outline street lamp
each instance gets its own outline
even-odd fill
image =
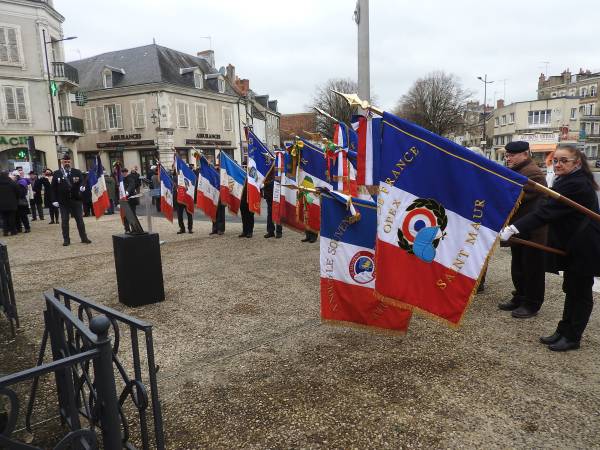
[[[487,145],[486,126],[486,114],[487,92],[487,85],[492,83],[495,81],[487,81],[487,73],[483,78],[480,76],[476,78],[484,83],[484,93],[483,114],[482,133],[483,139],[482,137],[483,148],[485,151],[485,146]]]
[[[55,143],[55,148],[58,156],[58,151],[59,147],[55,112],[52,89],[52,83],[50,73],[48,54],[47,49],[47,45],[57,42],[76,39],[76,36],[72,36],[61,39],[56,39],[50,38],[50,41],[46,41],[46,32],[44,28],[42,31],[43,35],[44,49],[46,64],[48,85],[48,89],[50,98],[51,109],[53,130]]]

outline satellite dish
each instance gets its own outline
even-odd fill
[[[219,73],[224,76],[226,75],[226,69],[223,65],[219,70]]]

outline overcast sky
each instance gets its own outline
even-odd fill
[[[151,44],[154,37],[158,44],[192,54],[209,48],[210,41],[202,36],[211,36],[217,67],[233,63],[238,76],[249,79],[252,90],[278,100],[281,113],[303,112],[309,104],[316,87],[331,78],[356,78],[357,67],[356,54],[357,27],[353,20],[355,0],[256,0],[252,1],[186,0],[105,0],[101,2],[76,0],[55,0],[55,8],[65,16],[64,31],[66,36],[76,35],[79,39],[65,43],[67,60],[84,58],[105,52]],[[600,71],[599,31],[600,3],[596,0],[547,0],[543,2],[523,0],[486,1],[480,0],[370,0],[371,91],[383,108],[391,109],[415,80],[434,70],[442,70],[455,74],[476,99],[483,101],[483,83],[476,78],[485,74],[495,83],[488,87],[488,104],[505,95],[507,102],[535,99],[538,76],[547,69],[549,74],[558,74],[567,67],[576,72],[580,67]]]

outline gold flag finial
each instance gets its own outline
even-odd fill
[[[357,94],[350,94],[342,93],[332,89],[331,91],[336,94],[340,96],[346,100],[350,106],[356,106],[361,108],[365,110],[370,110],[380,115],[383,115],[383,111],[380,109],[370,104],[368,101],[360,99]]]

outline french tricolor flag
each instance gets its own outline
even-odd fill
[[[222,150],[219,155],[220,161],[220,193],[221,203],[228,206],[229,211],[234,214],[238,213],[241,202],[241,198],[244,184],[246,181],[246,173],[244,169],[224,152]]]
[[[94,165],[88,175],[88,183],[91,190],[94,215],[97,219],[103,215],[106,210],[110,207],[110,201],[104,177],[104,170],[101,161],[100,156],[96,154]]]
[[[216,217],[219,200],[220,192],[219,172],[212,166],[204,156],[201,156],[199,160],[199,169],[197,195],[197,201],[196,206],[202,210],[214,222],[216,221]]]
[[[381,167],[379,182],[376,257],[377,276],[375,286],[377,296],[388,304],[415,309],[440,318],[453,326],[459,325],[466,309],[476,290],[479,278],[500,231],[507,222],[518,203],[527,178],[463,147],[391,114],[383,113]]]
[[[269,150],[249,128],[245,128],[248,144],[247,185],[247,195],[248,207],[250,211],[255,213],[260,214],[261,198],[260,192],[264,185],[265,178],[273,166],[273,156]]]
[[[175,155],[177,175],[177,202],[186,206],[186,210],[192,215],[194,212],[194,195],[196,188],[196,175],[182,159]]]
[[[375,262],[375,243],[377,228],[377,206],[374,202],[366,201],[336,193],[322,194],[321,202],[320,272],[321,302],[321,317],[326,320],[350,323],[361,326],[374,327],[406,332],[411,316],[411,312],[388,305],[374,296],[375,279],[378,271]]]
[[[356,179],[358,185],[363,185],[372,186],[378,184],[381,147],[381,117],[369,113],[368,116],[358,115],[353,117],[352,121],[352,125],[358,136],[356,145],[357,157],[356,168],[357,172]]]
[[[173,222],[173,183],[172,179],[169,174],[161,164],[159,167],[160,189],[160,205],[161,211],[167,219],[171,222]]]
[[[339,147],[344,148],[348,148],[348,129],[345,124],[341,122],[337,122],[334,126],[333,143]]]

